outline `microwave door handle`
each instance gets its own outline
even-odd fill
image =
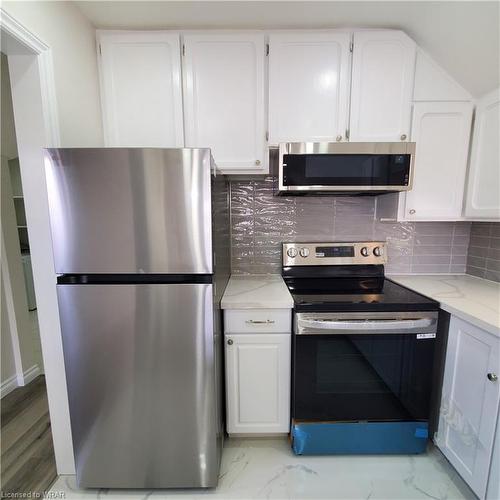
[[[327,320],[299,319],[297,324],[298,328],[297,334],[325,334],[340,333],[357,334],[392,333],[417,333],[417,331],[426,330],[435,326],[436,320],[432,318],[421,318],[412,320],[372,320],[360,321],[338,320]]]

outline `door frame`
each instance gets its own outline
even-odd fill
[[[2,51],[8,58],[16,133],[31,254],[43,359],[47,384],[47,393],[55,455],[58,474],[75,474],[67,391],[56,288],[56,276],[54,265],[48,207],[48,199],[43,160],[43,147],[60,147],[59,125],[53,65],[51,48],[4,10],[0,8],[0,28]]]

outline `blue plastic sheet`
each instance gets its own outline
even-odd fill
[[[292,447],[295,454],[300,455],[345,454],[412,454],[425,453],[428,439],[428,424],[424,422],[357,422],[355,423],[295,423],[292,427]]]

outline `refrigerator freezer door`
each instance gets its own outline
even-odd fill
[[[62,274],[123,273],[151,273],[208,274],[212,273],[211,240],[211,155],[209,149],[189,149],[93,148],[87,149],[49,149],[44,152],[56,273]]]
[[[58,291],[73,440],[79,487],[141,488],[214,487],[217,482],[222,435],[217,431],[222,427],[216,420],[220,412],[215,409],[217,378],[214,355],[212,284],[141,284],[137,285],[58,285]]]

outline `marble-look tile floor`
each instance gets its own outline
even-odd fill
[[[431,447],[426,455],[398,456],[294,456],[286,439],[233,439],[226,439],[223,455],[219,483],[215,490],[78,490],[74,476],[60,476],[49,491],[62,495],[53,498],[65,498],[71,500],[94,498],[104,499],[109,498],[133,500],[160,499],[256,499],[261,498],[284,499],[367,499],[396,500],[425,499],[446,500],[473,499],[474,496],[440,453]]]

